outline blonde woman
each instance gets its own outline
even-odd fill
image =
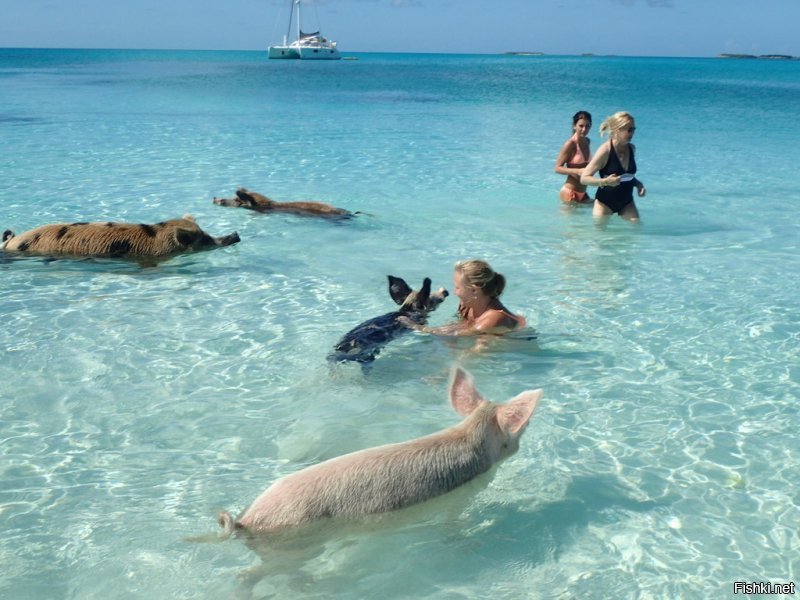
[[[586,111],[578,111],[573,117],[573,134],[563,145],[556,160],[554,171],[559,174],[568,176],[559,193],[560,199],[565,203],[589,203],[593,199],[586,194],[586,186],[581,183],[580,179],[583,169],[588,165],[591,158],[590,141],[587,136],[592,126],[592,116]]]
[[[609,140],[600,146],[595,155],[584,169],[580,178],[582,185],[598,186],[593,211],[594,217],[604,217],[616,213],[628,220],[635,221],[639,219],[639,214],[633,198],[633,189],[636,188],[639,197],[644,197],[646,193],[643,183],[635,177],[637,168],[634,154],[636,150],[631,141],[636,129],[634,117],[626,112],[618,112],[604,120],[599,129],[601,136],[608,134]],[[593,176],[599,170],[600,177]]]
[[[502,304],[499,298],[505,287],[506,281],[503,275],[493,270],[488,262],[481,260],[466,260],[457,262],[454,268],[454,293],[459,299],[458,315],[459,319],[456,323],[434,328],[421,326],[405,319],[402,322],[408,327],[421,331],[440,335],[459,336],[475,335],[487,333],[500,334],[525,326],[525,319],[520,315],[515,315]]]

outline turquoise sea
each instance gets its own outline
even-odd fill
[[[241,244],[212,252],[182,256],[148,269],[127,262],[0,258],[0,597],[20,599],[216,599],[234,596],[240,572],[261,562],[240,540],[198,545],[184,538],[218,532],[217,511],[240,512],[277,477],[342,453],[428,434],[458,421],[446,398],[448,372],[455,363],[471,371],[484,395],[499,402],[538,386],[546,392],[516,454],[498,468],[494,481],[368,527],[346,526],[309,553],[281,556],[253,591],[257,598],[599,598],[734,598],[734,582],[800,583],[800,230],[793,160],[800,109],[800,61],[479,55],[360,54],[339,62],[266,61],[266,53],[0,49],[0,228],[21,232],[46,223],[107,220],[152,223],[191,213],[212,236],[239,231]],[[391,310],[386,275],[452,288],[452,264],[472,257],[485,259],[507,276],[506,306],[525,315],[539,340],[500,339],[481,350],[415,333],[389,345],[368,374],[347,366],[331,370],[324,358],[341,335],[364,320]],[[638,174],[648,189],[638,226],[616,218],[596,224],[588,207],[564,208],[556,197],[563,180],[552,167],[579,108],[593,113],[592,149],[602,142],[596,130],[604,117],[620,109],[635,115]],[[240,185],[280,200],[315,199],[367,214],[340,225],[301,217],[264,215],[212,205],[213,196],[230,197]],[[451,296],[430,320],[434,326],[452,321],[457,301]]]

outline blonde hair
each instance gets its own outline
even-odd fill
[[[599,132],[601,136],[615,132],[623,128],[627,125],[634,122],[634,118],[629,112],[620,111],[606,118],[601,124],[599,128]]]
[[[501,274],[494,271],[487,261],[472,259],[457,262],[454,267],[455,271],[463,274],[466,280],[469,284],[479,288],[488,296],[492,298],[498,298],[502,293],[506,283],[505,277]]]

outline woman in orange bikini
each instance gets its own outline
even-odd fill
[[[499,297],[503,292],[506,281],[503,275],[494,271],[487,262],[480,260],[467,260],[456,263],[454,270],[454,292],[460,301],[458,311],[459,321],[440,327],[424,327],[409,321],[403,321],[408,327],[428,333],[449,336],[465,336],[483,334],[503,334],[526,325],[524,317],[512,313],[500,302]]]
[[[573,117],[573,135],[564,143],[556,160],[554,172],[568,176],[559,194],[562,201],[566,203],[589,203],[593,201],[586,191],[586,186],[581,183],[580,178],[581,173],[591,160],[590,141],[586,136],[591,128],[592,122],[591,115],[585,111],[579,111]]]

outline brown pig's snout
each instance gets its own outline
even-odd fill
[[[238,232],[234,232],[226,236],[220,237],[218,240],[220,246],[227,246],[235,244],[241,241]]]

